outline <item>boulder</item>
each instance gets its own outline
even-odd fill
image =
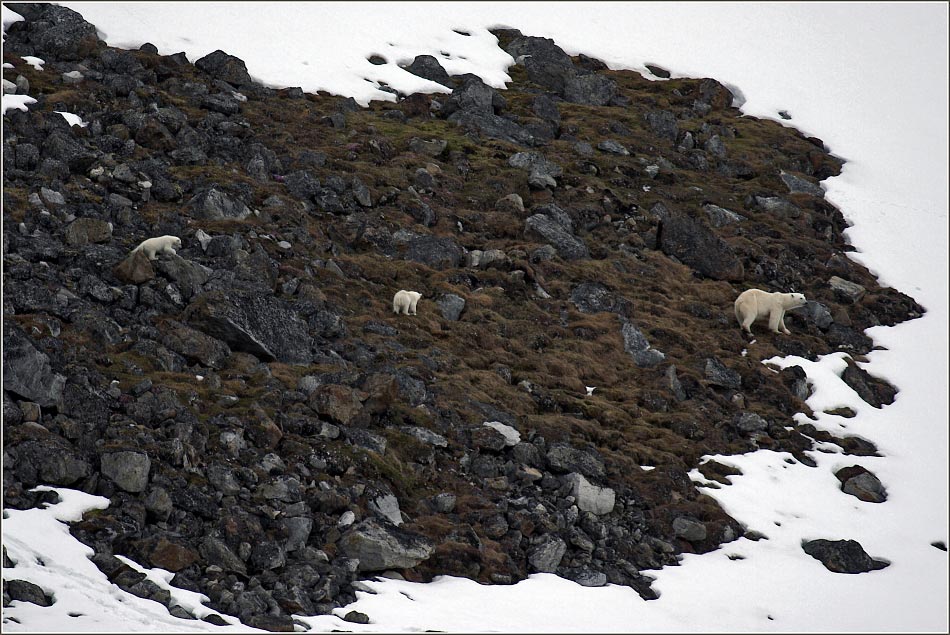
[[[426,560],[433,552],[433,547],[427,539],[419,534],[381,523],[374,519],[368,519],[354,526],[344,534],[339,543],[342,553],[348,557],[359,560],[358,571],[383,571],[389,569],[411,568]]]
[[[78,60],[91,53],[100,43],[95,26],[85,21],[80,14],[70,9],[53,4],[39,3],[25,3],[17,6],[17,12],[25,18],[26,39],[33,49],[33,54],[42,58],[65,61],[73,61]]]
[[[344,385],[334,384],[320,386],[314,390],[310,398],[309,405],[316,412],[337,424],[346,425],[350,424],[363,409],[363,405],[359,391]]]
[[[4,595],[8,594],[11,600],[33,603],[39,606],[47,607],[52,605],[52,600],[46,594],[42,588],[28,581],[16,579],[4,579]]]
[[[705,366],[705,377],[710,384],[737,390],[741,387],[742,379],[739,373],[727,367],[716,357],[707,358]]]
[[[242,559],[237,556],[222,540],[211,536],[206,536],[199,546],[199,553],[206,563],[210,565],[215,565],[226,571],[235,572],[245,576],[247,575],[246,567]]]
[[[248,292],[230,292],[212,291],[198,295],[183,313],[186,323],[214,338],[227,343],[232,350],[250,353],[265,361],[278,361],[286,363],[309,363],[312,359],[311,349],[313,340],[309,334],[309,326],[299,315],[274,297]]]
[[[571,492],[575,499],[578,509],[598,515],[608,514],[613,511],[615,503],[615,492],[610,488],[604,488],[589,483],[585,477],[578,473],[569,473],[565,481],[571,485]]]
[[[387,520],[397,526],[403,524],[403,520],[398,499],[392,494],[387,493],[378,496],[372,499],[367,506],[370,511],[378,516]]]
[[[611,154],[622,156],[629,156],[630,152],[624,145],[614,140],[608,139],[597,144],[597,148],[602,151]]]
[[[866,288],[861,285],[841,278],[837,276],[833,276],[829,279],[828,283],[832,290],[840,297],[851,303],[856,303],[862,299],[866,293]]]
[[[505,445],[510,447],[518,444],[521,440],[521,436],[519,431],[513,427],[498,421],[483,422],[483,426],[493,429],[503,436]]]
[[[548,534],[543,537],[540,542],[529,548],[527,552],[527,559],[532,571],[544,573],[554,573],[561,562],[567,549],[567,545],[564,540],[556,536]]]
[[[193,197],[187,203],[196,217],[206,220],[242,220],[253,213],[243,202],[232,197],[214,186],[212,186]]]
[[[684,214],[675,212],[667,212],[662,216],[657,232],[657,245],[666,255],[674,257],[704,276],[718,280],[741,281],[744,277],[744,269],[742,263],[732,248],[702,223]]]
[[[803,193],[818,197],[824,197],[824,192],[820,185],[818,185],[803,177],[781,170],[779,176],[788,188],[790,193]]]
[[[544,214],[535,214],[526,219],[524,233],[527,238],[534,239],[550,244],[564,260],[586,259],[590,257],[590,252],[582,240],[575,236],[561,224]]]
[[[674,519],[672,525],[674,535],[689,542],[700,542],[706,539],[707,535],[707,531],[706,527],[703,523],[691,518],[681,516]]]
[[[876,560],[870,557],[859,543],[853,540],[833,540],[817,539],[819,540],[803,541],[802,548],[805,552],[821,562],[831,572],[853,574],[869,572],[887,567],[890,563],[883,560]]]
[[[412,63],[403,69],[417,76],[443,85],[449,88],[454,87],[451,78],[436,58],[430,55],[418,55],[413,59]]]
[[[459,296],[454,294],[445,294],[435,301],[444,319],[451,321],[458,321],[466,304],[465,300]]]
[[[719,228],[746,220],[746,217],[733,211],[711,204],[705,204],[703,209],[709,219],[710,225],[715,228]]]
[[[603,461],[592,451],[581,450],[564,443],[556,443],[551,445],[546,454],[547,461],[552,471],[559,472],[577,472],[583,475],[597,479],[603,479],[605,475],[605,467]]]
[[[113,268],[113,274],[119,280],[128,284],[141,284],[153,279],[156,275],[152,263],[143,251],[134,251]]]
[[[254,83],[249,74],[245,63],[237,57],[227,54],[220,50],[215,51],[195,61],[194,66],[214,78],[222,80],[238,87],[252,84]]]
[[[406,259],[424,264],[434,269],[443,270],[457,267],[461,263],[464,252],[456,241],[448,237],[426,236],[419,236],[409,240],[405,255]]]
[[[528,182],[530,186],[536,189],[543,189],[547,187],[556,188],[557,184],[556,178],[563,174],[563,169],[537,152],[519,152],[509,157],[508,164],[512,167],[519,168],[529,172]]]
[[[629,315],[632,311],[632,302],[612,292],[605,286],[598,282],[585,281],[576,286],[570,293],[570,301],[583,313],[612,312],[621,315]]]
[[[128,492],[136,493],[144,491],[147,487],[151,463],[148,455],[142,452],[130,451],[105,452],[101,457],[101,471],[103,475],[110,479],[120,488]]]
[[[46,408],[54,406],[61,400],[66,380],[64,376],[54,373],[51,368],[48,356],[36,349],[24,332],[13,320],[3,319],[3,389]]]
[[[842,491],[866,502],[881,503],[887,501],[887,495],[882,483],[876,476],[865,468],[856,465],[836,471],[835,475],[841,483]]]

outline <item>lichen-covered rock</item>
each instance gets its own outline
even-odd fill
[[[380,571],[391,569],[412,568],[425,560],[433,553],[433,547],[429,541],[419,534],[380,523],[372,518],[356,525],[345,533],[340,541],[340,547],[347,556],[359,560],[358,571]]]

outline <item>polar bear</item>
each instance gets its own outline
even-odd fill
[[[784,314],[788,310],[803,306],[807,303],[805,296],[799,293],[768,292],[758,289],[749,289],[740,294],[734,304],[736,318],[743,329],[751,335],[751,326],[757,318],[769,316],[769,329],[776,333],[780,331],[785,334],[790,334],[784,323]]]
[[[421,293],[413,291],[401,290],[394,295],[393,302],[393,311],[395,314],[416,315],[418,302],[421,297]]]
[[[155,237],[147,239],[135,248],[132,253],[143,251],[149,260],[156,260],[157,254],[164,253],[172,255],[176,255],[175,249],[180,249],[182,245],[181,239],[175,236],[165,235],[166,236]]]

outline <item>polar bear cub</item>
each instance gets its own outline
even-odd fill
[[[790,334],[784,323],[784,314],[788,310],[803,306],[807,303],[805,296],[799,293],[768,292],[758,289],[749,289],[740,294],[734,304],[736,318],[743,329],[751,335],[751,326],[757,318],[768,316],[770,330],[776,333],[780,331],[785,334]]]
[[[401,290],[394,295],[393,302],[393,311],[395,314],[416,315],[417,311],[417,303],[421,297],[421,293],[413,291]]]
[[[182,245],[181,239],[175,236],[165,235],[166,236],[155,237],[147,239],[135,248],[132,253],[143,251],[149,260],[155,260],[160,252],[171,255],[176,255],[175,249],[180,249]]]

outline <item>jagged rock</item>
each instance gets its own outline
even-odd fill
[[[600,487],[589,483],[583,475],[576,473],[569,473],[566,478],[566,482],[570,484],[572,494],[575,498],[576,505],[581,511],[590,512],[596,515],[602,515],[612,513],[615,503],[615,493],[613,489]]]
[[[372,518],[356,525],[345,533],[340,541],[341,551],[349,557],[359,559],[358,571],[383,571],[389,569],[411,568],[426,560],[433,552],[433,547],[429,541],[421,535],[394,527],[382,524]]]
[[[550,39],[530,36],[519,35],[507,44],[504,48],[518,63],[523,64],[530,80],[558,94],[566,100],[575,103],[599,106],[607,105],[615,98],[617,91],[616,83],[610,78],[592,73],[582,68],[575,67],[570,57]]]
[[[544,536],[540,542],[528,549],[527,556],[528,562],[534,572],[551,573],[556,571],[562,560],[567,549],[567,545],[561,538],[549,534]]]
[[[555,443],[549,449],[546,454],[547,461],[552,471],[561,472],[578,472],[582,475],[600,480],[605,477],[605,467],[602,459],[591,451],[580,450],[564,443]]]
[[[55,406],[61,399],[66,381],[65,376],[54,373],[51,369],[48,356],[35,348],[21,328],[9,319],[3,319],[3,389],[45,407]]]
[[[97,155],[82,144],[71,137],[66,133],[55,129],[43,143],[42,148],[44,157],[58,161],[66,165],[70,172],[77,174],[86,174],[97,159]]]
[[[203,559],[209,564],[216,565],[226,571],[231,571],[236,572],[242,575],[246,575],[247,571],[244,563],[224,542],[217,538],[207,535],[199,545],[199,552]]]
[[[867,403],[877,408],[893,403],[897,393],[897,389],[884,380],[873,377],[868,372],[854,364],[851,360],[841,375],[842,380],[857,393]]]
[[[17,446],[18,459],[17,464],[17,472],[21,479],[26,481],[65,486],[70,486],[90,475],[93,471],[89,463],[82,458],[68,445],[56,442],[52,439],[41,439],[34,441],[27,441]]]
[[[507,211],[515,213],[523,213],[525,210],[523,199],[520,195],[513,193],[500,198],[495,204],[495,209],[499,211]]]
[[[147,487],[151,465],[151,461],[147,453],[131,451],[105,452],[100,457],[102,474],[113,481],[116,485],[125,491],[135,493],[144,491]]]
[[[370,511],[398,526],[404,523],[401,513],[398,500],[393,494],[383,494],[370,501],[367,506]]]
[[[570,300],[582,313],[612,312],[621,315],[629,315],[632,311],[632,303],[628,300],[611,292],[607,287],[600,283],[585,281],[578,285],[571,291]]]
[[[111,224],[97,219],[89,218],[78,218],[67,226],[65,233],[66,242],[71,246],[81,246],[93,243],[103,243],[111,241],[113,228]]]
[[[242,220],[253,213],[242,201],[233,198],[216,187],[212,187],[199,193],[187,203],[197,217],[206,220]]]
[[[841,278],[837,276],[832,276],[828,282],[829,285],[835,293],[850,303],[857,303],[866,294],[866,290],[863,286]]]
[[[567,260],[585,259],[590,257],[590,253],[584,242],[564,228],[561,224],[544,214],[535,214],[525,220],[525,236],[530,239],[537,239],[551,245],[561,257]]]
[[[651,368],[661,363],[666,359],[666,355],[660,351],[652,348],[644,335],[632,322],[624,321],[621,328],[621,333],[624,343],[624,350],[629,353],[638,367],[645,368]]]
[[[320,415],[328,417],[337,424],[347,425],[361,412],[363,407],[359,392],[347,386],[332,384],[321,386],[316,389],[311,396],[309,403],[312,409]]]
[[[434,236],[419,236],[409,241],[407,247],[406,258],[440,270],[457,267],[463,258],[463,251],[456,241],[449,237],[442,238]]]
[[[662,78],[667,79],[671,77],[670,71],[664,68],[654,64],[646,64],[645,66],[654,76]]]
[[[660,225],[657,231],[657,245],[665,254],[675,257],[704,276],[720,280],[737,281],[744,279],[744,269],[742,263],[729,245],[700,222],[684,214],[673,212],[666,212],[661,217]]]
[[[711,204],[707,204],[702,207],[710,220],[710,224],[715,228],[719,228],[746,220],[746,217],[733,211]]]
[[[445,294],[439,298],[436,302],[444,319],[451,321],[458,321],[465,306],[465,300],[459,296],[454,294]]]
[[[819,197],[824,197],[824,192],[820,185],[815,184],[803,177],[783,171],[780,171],[780,177],[791,193],[804,193]]]
[[[162,344],[171,350],[183,356],[190,362],[217,369],[222,368],[226,359],[230,356],[231,350],[225,343],[178,322],[169,321],[163,334]]]
[[[153,566],[161,568],[169,571],[176,572],[186,568],[198,560],[199,556],[197,552],[190,548],[169,540],[163,537],[159,539],[149,555],[149,560]]]
[[[212,270],[199,264],[185,259],[177,255],[169,255],[154,262],[154,266],[167,277],[174,281],[186,300],[189,300],[200,292],[203,284],[209,280],[212,274]]]
[[[443,436],[430,430],[416,426],[402,426],[400,430],[427,444],[437,447],[448,447],[448,440]]]
[[[716,357],[707,358],[705,366],[705,377],[710,384],[737,390],[741,387],[742,379],[739,373],[727,367]]]
[[[519,152],[509,157],[508,164],[512,167],[523,169],[529,172],[528,182],[531,187],[538,189],[549,187],[553,188],[557,187],[556,178],[563,174],[563,169],[537,152]]]
[[[284,307],[280,301],[272,297],[246,292],[233,293],[229,296],[218,290],[201,294],[183,312],[184,320],[201,331],[228,344],[232,350],[250,353],[265,361],[279,361],[289,363],[309,363],[312,358],[311,348],[312,344],[308,324],[294,311]]]
[[[809,300],[801,310],[809,321],[813,321],[819,329],[824,330],[830,327],[834,320],[830,311],[827,306],[816,301]]]
[[[417,76],[443,85],[449,88],[454,87],[451,78],[436,58],[430,55],[418,55],[413,59],[412,63],[403,69]]]
[[[543,94],[536,96],[532,103],[532,112],[538,117],[553,124],[558,125],[561,120],[559,109],[556,101],[551,97]]]
[[[248,72],[245,63],[241,60],[220,50],[215,51],[195,61],[193,66],[217,79],[220,79],[236,86],[244,86],[254,84]]]
[[[453,494],[449,493],[439,493],[431,499],[433,508],[440,513],[451,513],[454,509],[458,498]]]
[[[754,200],[757,206],[768,213],[775,214],[791,219],[797,219],[802,215],[802,210],[784,198],[776,196],[772,197],[764,197],[756,196]]]
[[[881,503],[887,500],[886,492],[880,480],[872,473],[865,468],[856,465],[838,470],[835,475],[842,484],[842,491],[866,502]]]
[[[504,437],[505,445],[510,447],[518,444],[521,440],[521,435],[515,428],[498,421],[483,422],[484,426],[494,429]]]
[[[820,561],[828,569],[833,572],[854,574],[873,571],[887,567],[891,563],[881,560],[876,560],[870,557],[859,543],[853,540],[831,540],[819,539],[801,543],[804,552]]]
[[[26,40],[33,49],[32,54],[42,58],[69,61],[78,60],[92,52],[99,43],[96,27],[84,20],[80,14],[68,8],[46,3],[25,3],[17,6],[17,12],[25,18]]]
[[[679,135],[679,130],[676,115],[669,111],[649,111],[644,115],[647,125],[656,135],[670,140],[675,142]]]
[[[504,268],[510,263],[510,259],[503,251],[496,249],[482,250],[473,250],[467,253],[465,257],[465,266],[486,269],[490,267],[500,268]]]
[[[264,571],[282,568],[286,563],[286,554],[281,545],[271,541],[261,541],[254,544],[249,558],[249,564],[256,569]]]

